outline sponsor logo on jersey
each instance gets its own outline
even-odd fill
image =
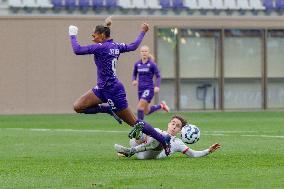
[[[139,67],[138,72],[149,72],[149,68],[140,68]]]

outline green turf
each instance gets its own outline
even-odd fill
[[[156,189],[161,188],[215,188],[284,188],[284,112],[211,112],[207,113],[181,113],[192,123],[198,125],[201,130],[201,140],[190,147],[197,150],[207,148],[211,143],[219,142],[222,146],[221,150],[209,156],[201,158],[188,158],[181,154],[176,154],[168,158],[159,160],[138,160],[134,157],[128,158],[118,158],[113,149],[113,143],[128,144],[127,134],[130,129],[127,125],[119,125],[110,117],[106,115],[40,115],[18,116],[0,116],[0,188],[18,188],[35,189],[48,188],[57,189],[120,188]],[[148,122],[159,128],[165,128],[171,114],[158,113],[145,118]],[[120,132],[105,132],[107,131],[122,131]]]

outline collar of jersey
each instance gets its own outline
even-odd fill
[[[104,42],[113,42],[113,39],[109,39]]]

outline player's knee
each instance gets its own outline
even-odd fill
[[[153,149],[157,149],[155,148],[159,147],[160,143],[156,140],[154,140],[149,143],[151,148]]]
[[[73,105],[73,108],[75,112],[80,113],[82,112],[82,109],[79,103],[75,102]]]
[[[135,140],[134,137],[132,140],[131,138],[129,142],[130,146],[130,147],[134,147],[138,145]]]
[[[139,105],[139,103],[137,107],[138,111],[144,111],[144,106],[143,105]]]
[[[149,111],[146,107],[144,110],[144,114],[147,115],[149,114]]]
[[[145,100],[140,100],[137,105],[137,108],[143,110],[145,110],[143,109],[147,106],[146,105],[144,101]]]

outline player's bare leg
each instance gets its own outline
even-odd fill
[[[120,111],[116,112],[117,117],[118,116],[125,122],[129,125],[132,126],[136,124],[137,120],[136,116],[134,114],[130,109],[129,107],[126,108]]]
[[[90,89],[84,94],[76,100],[73,106],[74,106],[74,110],[78,113],[92,114],[101,113],[107,113],[114,117],[121,125],[122,123],[122,122],[118,116],[114,113],[109,105],[100,105],[103,103],[102,100],[95,95],[92,89]]]
[[[140,99],[137,106],[137,112],[138,118],[142,120],[144,119],[144,115],[147,115],[149,112],[149,103],[144,99]]]
[[[78,113],[83,113],[84,110],[89,107],[101,104],[102,103],[101,99],[100,99],[96,96],[92,90],[91,88],[90,90],[89,90],[75,101],[73,105],[74,110]]]
[[[144,99],[140,99],[137,106],[137,109],[142,110],[143,110],[145,114],[149,112],[149,103]]]

